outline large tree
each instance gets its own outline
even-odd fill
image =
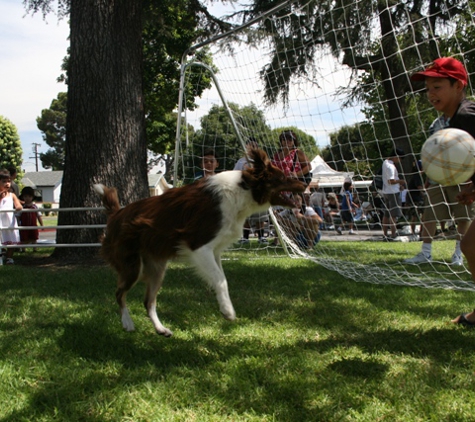
[[[70,208],[80,206],[97,206],[99,202],[92,189],[92,184],[99,183],[116,186],[121,194],[122,201],[127,202],[148,196],[146,163],[147,157],[144,116],[144,99],[142,89],[142,0],[117,1],[98,0],[72,1],[70,7],[70,53],[68,75],[68,112],[66,130],[65,166],[60,203],[60,208]],[[88,243],[98,238],[100,233],[88,229],[59,231],[57,237],[58,243]],[[91,222],[91,212],[64,212],[59,215],[59,224],[86,224]],[[82,250],[64,250],[58,249],[56,255],[79,254]]]

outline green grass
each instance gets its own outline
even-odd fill
[[[51,216],[52,215],[48,216],[43,215],[42,217],[43,223],[45,227],[52,226],[57,226],[57,222],[58,218],[57,215]]]
[[[379,421],[473,421],[475,404],[473,381],[475,370],[475,331],[450,324],[450,318],[475,306],[475,293],[378,285],[350,281],[309,261],[280,258],[247,259],[248,255],[241,253],[240,259],[223,262],[238,320],[230,323],[220,316],[214,295],[184,264],[172,263],[167,274],[164,287],[158,298],[159,315],[163,323],[175,333],[169,340],[155,334],[142,306],[143,286],[138,286],[129,294],[129,304],[137,332],[125,333],[121,327],[114,298],[115,276],[106,266],[73,267],[21,265],[32,259],[29,254],[15,256],[16,266],[1,266],[0,337],[0,421]],[[362,260],[369,259],[362,250]]]

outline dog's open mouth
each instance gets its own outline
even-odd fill
[[[295,194],[290,192],[284,192],[280,193],[280,195],[283,199],[285,201],[290,205],[287,205],[293,208],[296,207]]]
[[[290,192],[286,191],[288,192],[280,192],[273,195],[272,196],[271,201],[271,205],[277,205],[285,207],[294,208],[296,207],[295,197],[296,193]]]

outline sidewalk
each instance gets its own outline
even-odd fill
[[[321,240],[328,241],[382,241],[387,242],[388,240],[384,238],[382,229],[370,229],[367,225],[353,230],[357,233],[349,236],[348,229],[344,230],[342,236],[335,230],[321,230],[322,235]],[[408,224],[399,228],[398,231],[401,235],[390,241],[401,242],[411,242],[420,241],[419,235],[415,236],[410,234],[410,230]],[[456,239],[457,233],[453,231],[448,231],[437,234],[433,239],[435,241]]]

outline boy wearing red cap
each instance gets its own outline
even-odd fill
[[[424,71],[413,74],[411,80],[425,82],[428,99],[435,109],[442,114],[439,118],[435,120],[429,129],[430,135],[442,128],[457,128],[465,131],[475,137],[475,103],[466,99],[466,89],[468,82],[468,75],[464,66],[461,62],[453,58],[446,57],[437,59],[428,67]],[[408,263],[416,263],[431,262],[431,242],[436,230],[437,221],[441,221],[454,218],[457,223],[457,229],[459,236],[452,259],[452,265],[463,265],[462,252],[466,257],[471,271],[475,276],[475,245],[471,245],[467,248],[468,244],[475,242],[475,226],[468,228],[475,215],[473,200],[465,200],[467,193],[461,194],[462,186],[443,187],[430,181],[427,191],[427,200],[423,218],[421,237],[423,241],[422,251],[415,257],[404,261]],[[475,312],[457,317],[452,322],[475,326]],[[464,192],[470,191],[475,195],[471,182],[462,188]]]
[[[468,81],[468,75],[462,63],[454,58],[439,58],[423,71],[411,75],[411,81],[425,81],[428,99],[435,109],[442,114],[439,118],[435,120],[429,129],[430,136],[439,129],[450,127],[465,130],[475,137],[475,103],[467,100],[465,96],[465,92]],[[452,218],[457,222],[458,238],[452,258],[452,264],[460,267],[463,263],[460,240],[469,227],[471,221],[475,216],[474,207],[465,205],[459,203],[457,197],[461,190],[460,186],[443,187],[429,180],[427,191],[426,205],[422,219],[421,237],[423,242],[422,251],[414,257],[403,261],[407,263],[414,264],[431,262],[432,239],[435,234],[438,221],[451,220]]]

